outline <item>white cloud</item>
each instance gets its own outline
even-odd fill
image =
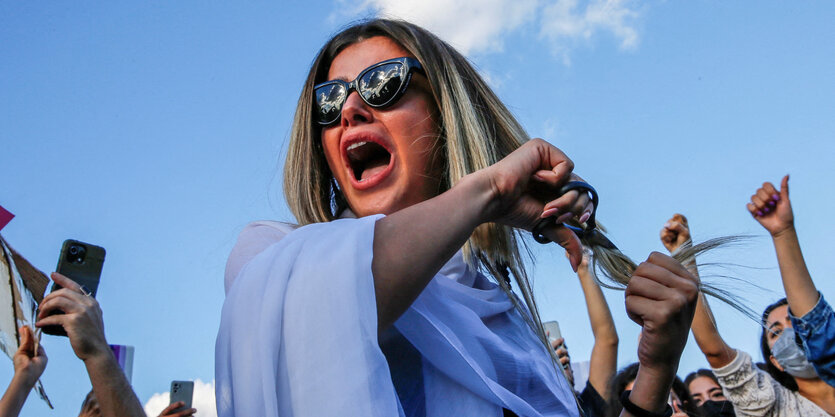
[[[215,382],[207,383],[197,379],[194,382],[194,387],[192,405],[193,408],[197,409],[197,415],[203,417],[217,417],[214,389]],[[169,391],[162,393],[157,393],[151,396],[144,406],[144,410],[147,415],[154,417],[159,415],[169,404]]]
[[[543,8],[540,23],[540,35],[551,43],[553,49],[568,62],[568,52],[581,41],[587,41],[600,32],[608,32],[618,40],[622,49],[632,49],[637,46],[639,39],[638,31],[635,27],[636,22],[640,16],[639,10],[631,7],[632,3],[628,0],[592,0],[580,7],[578,0],[557,0]]]
[[[466,55],[502,51],[504,37],[513,32],[524,31],[539,35],[539,40],[548,43],[547,47],[567,61],[571,50],[588,42],[598,34],[604,32],[613,36],[623,50],[636,47],[639,41],[639,34],[636,25],[640,12],[633,0],[425,0],[418,2],[410,2],[399,0],[365,0],[355,15],[376,14],[380,16],[402,18],[427,28],[457,48]],[[341,5],[348,5],[347,0],[340,0]]]

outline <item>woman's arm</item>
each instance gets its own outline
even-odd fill
[[[39,351],[35,352],[35,341],[31,329],[27,326],[23,326],[19,329],[21,336],[20,345],[13,358],[14,368],[14,375],[6,391],[0,400],[0,417],[13,417],[18,416],[26,400],[28,395],[43,372],[47,364],[47,359],[43,346],[37,346]]]
[[[543,195],[553,198],[561,185],[568,181],[574,164],[557,148],[540,139],[533,139],[494,165],[467,176],[449,190],[436,197],[401,210],[377,221],[374,234],[372,269],[376,294],[379,332],[385,330],[407,309],[438,271],[465,243],[477,226],[488,221],[515,227],[530,230],[542,216],[558,216],[570,213],[578,217],[592,209],[587,195],[572,191],[559,198],[549,201]],[[582,251],[578,238],[569,230],[559,225],[543,232],[549,238],[567,249],[574,269],[581,259]]]
[[[700,293],[691,328],[696,341],[712,368],[720,368],[730,363],[736,356],[735,350],[727,345],[719,333],[715,321],[704,294]],[[660,234],[661,241],[670,253],[675,253],[682,245],[691,243],[691,236],[687,218],[680,214],[675,214],[663,227]],[[694,263],[687,266],[688,271],[698,277],[698,267]]]
[[[754,218],[771,234],[776,251],[783,284],[790,309],[794,316],[801,317],[810,311],[818,303],[819,295],[810,275],[803,257],[794,225],[793,213],[789,197],[788,174],[782,180],[781,187],[779,191],[769,182],[764,183],[751,198],[751,202],[747,204],[747,208]]]
[[[681,354],[686,342],[698,295],[698,278],[687,271],[682,265],[672,258],[654,251],[645,262],[641,263],[635,271],[626,289],[626,309],[629,317],[643,327],[638,349],[638,355],[640,366],[633,388],[629,396],[631,402],[644,410],[657,413],[663,412],[666,408],[672,381],[676,374]],[[633,415],[624,409],[621,416]]]
[[[610,380],[616,372],[617,364],[617,352],[619,341],[614,322],[608,305],[601,289],[595,280],[593,273],[589,268],[589,256],[585,254],[577,272],[584,294],[589,317],[594,339],[589,368],[589,382],[598,393],[606,400],[608,395],[607,387]]]

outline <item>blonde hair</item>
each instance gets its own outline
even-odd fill
[[[328,167],[320,143],[321,128],[313,121],[313,85],[325,81],[331,62],[344,48],[368,38],[382,36],[391,39],[419,61],[429,82],[435,106],[438,110],[439,144],[444,155],[444,177],[441,182],[443,192],[469,174],[492,165],[516,149],[529,139],[526,132],[464,56],[427,30],[410,23],[396,20],[376,19],[351,26],[331,38],[317,54],[303,87],[294,119],[284,173],[284,194],[290,208],[300,225],[331,221],[347,206]],[[536,304],[520,253],[521,240],[513,228],[493,223],[485,223],[476,229],[464,247],[464,256],[468,263],[492,275],[556,360],[553,350],[546,340]],[[524,310],[509,286],[512,273],[528,311]]]

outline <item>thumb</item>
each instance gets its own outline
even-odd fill
[[[781,184],[780,195],[781,199],[785,199],[787,200],[789,196],[789,187],[788,183],[789,179],[789,175],[788,174],[783,177]]]
[[[20,329],[20,337],[21,337],[19,350],[26,352],[33,350],[34,340],[31,331],[28,326],[23,325]]]

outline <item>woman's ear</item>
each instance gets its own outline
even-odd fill
[[[784,372],[785,372],[784,368],[781,366],[773,355],[772,354],[769,358],[769,360],[779,371]]]

